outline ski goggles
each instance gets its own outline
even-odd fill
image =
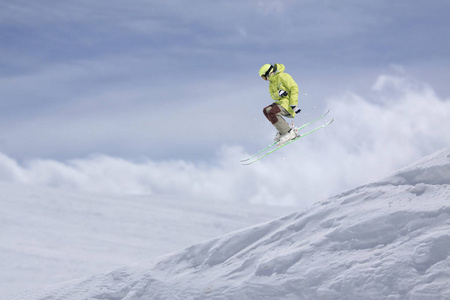
[[[266,70],[265,74],[261,75],[261,77],[265,80],[267,80],[268,76],[273,69],[273,68],[272,64],[267,71]]]

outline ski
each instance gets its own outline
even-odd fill
[[[264,152],[270,148],[276,145],[277,143],[277,141],[274,142],[265,148],[257,152],[257,153],[250,157],[246,159],[241,160],[242,163],[249,161],[254,158],[258,156],[260,154]]]
[[[267,152],[260,156],[253,156],[253,159],[250,158],[242,163],[244,165],[249,165],[259,160],[276,151],[284,147],[293,142],[302,138],[303,137],[323,128],[324,128],[329,125],[334,121],[334,117],[330,121],[307,132],[299,135],[299,136],[289,141],[284,144],[273,149]]]
[[[299,127],[293,127],[293,129],[297,132],[302,129],[312,124],[326,116],[330,111],[330,109],[328,109],[324,114],[317,118],[309,122],[304,124]],[[257,157],[262,153],[271,148],[277,144],[276,140],[275,142],[274,142],[265,148],[259,151],[252,156],[246,159],[241,160],[242,163],[249,161],[256,157]]]

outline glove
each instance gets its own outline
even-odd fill
[[[278,92],[278,93],[280,97],[285,97],[289,94],[285,91],[280,89]]]
[[[292,110],[297,114],[302,110],[296,106],[291,106]]]

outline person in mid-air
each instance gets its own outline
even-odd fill
[[[291,75],[284,73],[285,69],[285,66],[281,64],[265,64],[260,68],[259,73],[260,77],[269,82],[269,91],[272,98],[275,102],[263,109],[263,112],[266,117],[274,126],[278,131],[274,140],[280,145],[281,145],[296,137],[296,133],[289,125],[283,117],[288,117],[293,118],[301,110],[297,108],[298,102],[298,94],[299,92],[297,83],[294,80]]]

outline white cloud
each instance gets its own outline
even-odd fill
[[[241,166],[239,161],[244,153],[242,147],[224,146],[217,154],[217,164],[197,163],[179,160],[154,161],[150,159],[138,162],[102,155],[63,162],[35,159],[20,165],[15,160],[4,155],[0,155],[0,180],[68,189],[105,193],[139,193],[171,195],[193,201],[197,199],[214,199],[226,201],[246,201],[256,203],[305,206],[350,188],[387,176],[391,172],[420,157],[450,144],[450,101],[438,97],[431,88],[425,84],[404,77],[381,75],[375,83],[373,93],[366,98],[350,93],[328,100],[336,122],[327,129],[313,134],[250,166]]]

